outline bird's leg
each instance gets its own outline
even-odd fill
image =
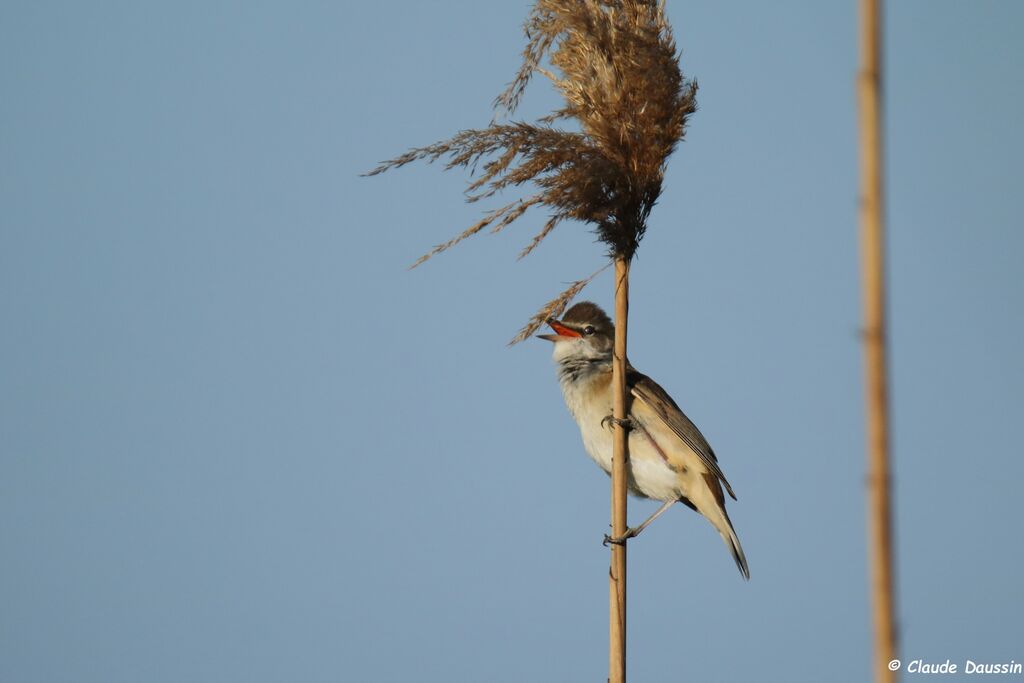
[[[606,534],[603,543],[606,547],[609,543],[619,545],[624,544],[627,539],[636,537],[650,524],[674,504],[678,500],[670,500],[665,502],[658,509],[643,522],[639,526],[628,528],[622,536],[614,538]]]

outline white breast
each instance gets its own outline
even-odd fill
[[[612,414],[611,387],[599,377],[583,377],[572,381],[561,381],[562,391],[568,408],[579,426],[584,446],[588,454],[605,472],[610,474],[613,449],[612,438],[613,426],[605,419]],[[666,464],[660,452],[641,432],[631,431],[629,441],[629,448],[631,468],[629,479],[630,490],[636,495],[662,500],[675,500],[682,494],[680,476]],[[604,384],[603,390],[595,390],[595,381]]]

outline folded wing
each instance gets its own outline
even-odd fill
[[[634,400],[640,402],[647,408],[656,414],[673,433],[690,447],[709,471],[722,482],[731,497],[736,501],[736,496],[717,462],[717,458],[707,441],[698,429],[673,400],[654,380],[630,367],[626,379],[628,387]]]

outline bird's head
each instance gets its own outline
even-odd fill
[[[554,357],[556,361],[575,359],[611,360],[614,343],[614,325],[605,312],[596,304],[589,302],[581,302],[570,308],[559,321],[551,317],[547,322],[555,333],[537,336],[555,344]]]

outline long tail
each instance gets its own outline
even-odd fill
[[[710,474],[704,474],[704,480],[707,487],[693,492],[691,503],[718,531],[734,559],[741,574],[747,581],[750,577],[749,567],[740,542],[725,508],[725,503],[723,493],[716,477]]]
[[[726,510],[722,506],[721,514],[724,519],[724,526],[715,525],[732,555],[740,572],[746,580],[750,579],[749,567],[743,550],[737,535],[727,514]]]

